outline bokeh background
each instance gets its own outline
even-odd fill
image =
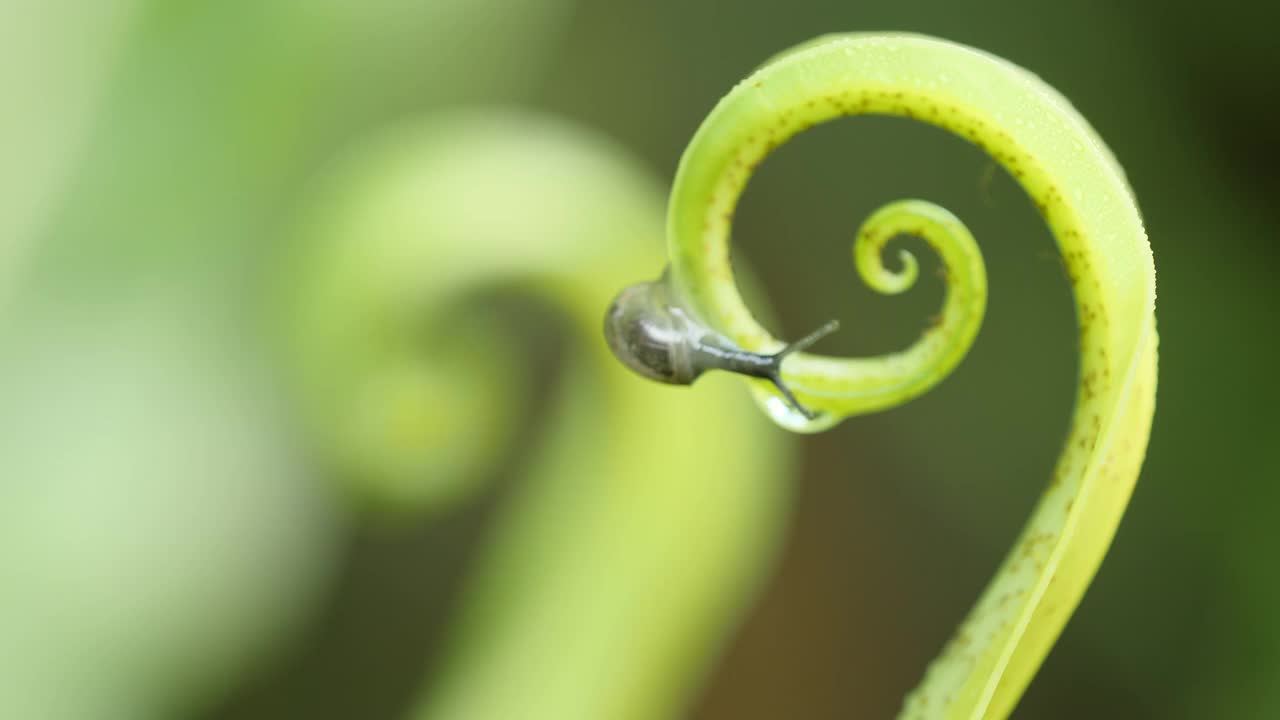
[[[79,717],[101,697],[150,696],[139,716],[204,718],[399,717],[435,671],[470,564],[519,474],[529,440],[517,432],[483,488],[442,512],[383,517],[336,492],[279,402],[252,319],[264,313],[254,298],[314,179],[362,137],[456,107],[517,106],[561,118],[614,141],[664,188],[688,139],[719,96],[768,56],[820,33],[910,29],[981,47],[1030,69],[1070,97],[1121,159],[1143,210],[1157,264],[1160,385],[1150,452],[1131,507],[1099,576],[1014,716],[1028,718],[1260,718],[1280,716],[1280,537],[1276,357],[1280,294],[1274,281],[1280,186],[1280,55],[1272,6],[1240,0],[1165,2],[609,2],[598,0],[146,1],[10,2],[0,9],[0,308],[0,638],[0,696],[63,699],[34,717]],[[794,437],[793,509],[764,584],[688,709],[696,719],[890,717],[985,583],[1033,504],[1066,430],[1074,383],[1074,323],[1067,285],[1049,235],[1014,183],[977,150],[927,126],[862,117],[810,130],[775,153],[751,181],[735,223],[735,257],[756,271],[781,336],[794,337],[834,316],[844,328],[824,346],[832,354],[875,354],[907,345],[939,303],[942,287],[925,282],[906,297],[882,299],[859,285],[846,260],[852,231],[871,209],[902,196],[932,199],[964,218],[985,251],[992,294],[979,342],[952,377],[916,402],[812,437]],[[565,337],[553,314],[525,308],[507,319],[531,368],[553,377]],[[208,453],[209,436],[225,437],[234,453]],[[130,446],[160,447],[139,467]]]

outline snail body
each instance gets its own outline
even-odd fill
[[[658,280],[634,284],[623,289],[615,298],[606,313],[604,332],[608,345],[617,359],[637,374],[654,381],[676,385],[690,385],[707,370],[722,370],[771,381],[791,405],[811,420],[816,415],[800,404],[781,379],[781,363],[789,354],[809,347],[838,328],[838,322],[833,320],[804,338],[773,354],[754,353],[740,348],[727,339],[698,322],[673,299],[665,272]]]

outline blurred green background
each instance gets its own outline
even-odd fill
[[[518,477],[527,438],[517,432],[486,490],[445,512],[377,520],[332,491],[276,395],[254,299],[315,179],[362,137],[458,106],[516,105],[559,117],[616,140],[664,187],[696,125],[731,85],[772,54],[823,32],[909,29],[980,47],[1032,70],[1069,97],[1121,159],[1145,216],[1157,267],[1161,376],[1150,452],[1131,507],[1097,580],[1014,716],[1030,718],[1256,718],[1280,716],[1280,536],[1272,516],[1280,502],[1280,468],[1270,445],[1279,429],[1280,384],[1274,375],[1280,293],[1274,282],[1280,187],[1280,49],[1272,33],[1280,10],[1244,0],[1205,3],[698,2],[375,0],[10,2],[0,9],[0,150],[0,536],[0,696],[64,697],[66,706],[25,717],[76,717],[103,697],[157,695],[146,713],[193,718],[396,717],[435,671],[468,566]],[[775,568],[690,707],[692,718],[890,717],[981,589],[1027,515],[1066,431],[1074,383],[1074,325],[1068,287],[1047,231],[1013,182],[978,151],[935,129],[887,118],[856,118],[813,129],[776,152],[753,178],[735,222],[735,254],[756,271],[783,337],[794,337],[834,316],[844,328],[823,349],[834,354],[875,354],[907,345],[939,303],[941,286],[924,282],[906,297],[882,299],[859,285],[846,259],[853,229],[875,207],[901,197],[927,197],[962,217],[985,249],[992,293],[979,342],[951,379],[908,406],[799,438],[794,507]],[[532,367],[554,376],[565,337],[555,316],[498,302]],[[237,452],[206,457],[195,438],[222,432]],[[165,449],[141,469],[123,448],[150,441]],[[112,572],[100,577],[58,567],[64,556]],[[194,625],[166,613],[180,604],[197,609]],[[637,281],[657,274],[658,265],[634,268]]]

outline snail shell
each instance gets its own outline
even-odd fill
[[[632,285],[622,290],[612,303],[606,315],[605,334],[609,346],[616,358],[633,371],[649,379],[669,384],[688,385],[710,367],[699,350],[707,331],[691,321],[685,312],[669,302],[666,283],[660,280]]]

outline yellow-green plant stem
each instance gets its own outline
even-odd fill
[[[1144,457],[1154,405],[1156,358],[1154,265],[1139,212],[1120,166],[1098,136],[1064,98],[1031,73],[979,50],[919,35],[881,34],[822,37],[777,57],[731,90],[703,123],[682,158],[669,204],[668,237],[672,284],[688,311],[744,349],[770,353],[784,346],[758,323],[742,300],[731,271],[728,245],[734,207],[754,168],[771,151],[805,128],[842,116],[865,114],[900,115],[944,128],[985,150],[1020,183],[1056,238],[1073,289],[1079,326],[1079,381],[1072,427],[1055,470],[1020,538],[969,616],[904,705],[903,718],[1003,718],[1011,711],[1089,584],[1114,534]],[[800,354],[785,362],[783,376],[802,403],[824,415],[810,422],[784,403],[767,383],[753,382],[753,390],[775,421],[794,430],[818,431],[846,417],[899,405],[934,386],[960,361],[976,335],[986,299],[985,273],[970,235],[948,212],[921,200],[893,204],[872,217],[854,242],[858,272],[878,291],[897,292],[911,285],[917,270],[909,256],[899,274],[886,271],[879,259],[885,242],[897,233],[920,235],[942,255],[948,294],[939,322],[907,350],[874,358],[849,359]]]
[[[476,492],[512,431],[535,437],[538,446],[496,517],[450,625],[450,636],[412,716],[426,719],[637,720],[678,716],[770,563],[788,507],[785,443],[729,377],[717,378],[697,391],[658,391],[613,362],[599,333],[600,316],[615,288],[639,268],[661,262],[662,189],[613,145],[581,130],[535,114],[492,109],[443,114],[367,141],[317,190],[292,263],[291,355],[315,436],[355,495],[374,505],[437,513]],[[520,386],[549,379],[524,376],[520,348],[475,323],[467,301],[494,289],[514,292],[558,311],[567,322],[565,365],[537,422],[527,427]],[[704,432],[711,427],[727,457],[707,452]]]

